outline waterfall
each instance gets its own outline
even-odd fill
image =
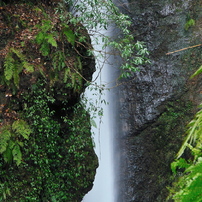
[[[113,106],[112,99],[113,90],[108,90],[109,87],[115,84],[112,83],[113,77],[112,75],[116,75],[115,69],[113,68],[113,64],[109,64],[110,61],[112,61],[112,56],[106,55],[107,59],[107,63],[105,63],[106,58],[104,58],[100,61],[97,61],[97,71],[93,74],[93,79],[98,77],[98,85],[106,85],[102,97],[101,95],[101,100],[105,100],[108,104],[100,103],[103,110],[103,117],[97,117],[95,121],[97,125],[97,128],[92,128],[92,133],[94,134],[93,138],[95,143],[95,151],[98,157],[99,161],[99,166],[97,169],[95,178],[94,185],[91,191],[84,197],[83,202],[114,202],[114,169],[113,162],[114,164],[112,153],[113,155],[113,126],[112,128],[113,122],[113,114],[112,110]],[[96,98],[92,95],[97,92],[95,92],[87,89],[85,93],[87,98],[89,99],[93,98],[96,103]],[[93,47],[98,51],[102,49],[102,45],[97,45]],[[102,30],[102,34],[109,35],[111,31]],[[102,69],[100,73],[100,71],[100,65]]]
[[[93,128],[93,133],[96,135],[93,137],[95,144],[95,151],[98,157],[99,161],[99,166],[97,169],[95,178],[94,185],[91,191],[84,197],[83,202],[113,202],[114,200],[114,191],[113,184],[114,176],[113,167],[112,150],[113,152],[112,143],[112,134],[111,117],[110,110],[111,102],[109,98],[110,98],[110,92],[106,90],[105,89],[105,94],[101,98],[110,103],[108,105],[102,104],[103,110],[103,116],[101,119],[101,123],[99,124],[100,120],[98,116],[96,120],[95,120],[98,126],[97,128]],[[104,65],[100,75],[100,82],[101,84],[110,82],[109,81],[110,68],[108,65]],[[88,91],[87,90],[86,95],[89,98],[91,98],[94,92]]]
[[[99,166],[96,171],[96,177],[95,175],[94,185],[91,191],[83,198],[83,202],[114,202],[116,197],[116,189],[114,181],[115,172],[114,171],[116,167],[113,155],[114,149],[114,140],[113,135],[115,132],[115,119],[117,111],[115,106],[118,106],[118,102],[116,100],[116,95],[115,88],[113,88],[116,84],[116,80],[119,73],[116,67],[120,65],[120,58],[112,54],[112,50],[107,49],[103,50],[103,44],[102,37],[97,37],[94,33],[98,32],[100,36],[108,36],[114,38],[116,38],[119,31],[113,26],[115,25],[110,25],[107,30],[103,29],[95,30],[88,30],[91,37],[95,55],[96,61],[96,71],[93,76],[93,81],[96,80],[96,85],[100,86],[104,85],[105,90],[104,91],[100,98],[100,95],[94,96],[99,92],[87,88],[85,92],[85,96],[88,100],[92,99],[94,103],[99,102],[99,107],[103,108],[103,116],[101,119],[98,117],[94,120],[98,128],[92,127],[92,137],[94,141],[95,145],[95,151],[98,157],[99,162]],[[105,57],[99,58],[100,51],[104,53]],[[75,15],[79,14],[72,10]],[[74,6],[80,2],[78,1]],[[95,44],[93,42],[98,40]],[[106,106],[105,102],[108,103]]]

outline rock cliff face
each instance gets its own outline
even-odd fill
[[[145,41],[150,52],[150,56],[151,64],[144,67],[129,80],[126,80],[127,84],[121,86],[117,92],[119,99],[117,118],[117,122],[120,127],[115,136],[117,141],[116,150],[116,158],[121,165],[117,175],[117,179],[119,186],[118,196],[116,201],[124,202],[141,201],[147,202],[156,201],[165,201],[168,190],[166,188],[171,182],[170,162],[174,159],[175,155],[179,148],[183,139],[184,128],[194,113],[197,105],[201,102],[201,96],[200,92],[201,82],[199,78],[192,80],[189,79],[190,75],[202,64],[201,57],[201,47],[186,50],[168,55],[165,53],[201,43],[201,1],[169,1],[163,1],[159,0],[149,1],[142,1],[131,0],[122,2],[120,7],[131,17],[133,24],[132,28],[136,40]],[[189,25],[190,19],[194,19],[196,25]]]
[[[85,88],[85,84],[91,80],[95,67],[94,57],[87,53],[91,48],[90,39],[87,32],[81,24],[70,24],[65,10],[60,9],[63,20],[55,11],[52,5],[46,3],[47,1],[14,1],[3,1],[0,6],[0,28],[0,109],[0,181],[1,185],[0,192],[0,201],[7,201],[81,201],[82,197],[91,189],[96,169],[98,165],[98,161],[93,149],[93,143],[91,137],[89,115],[79,103],[80,97]],[[80,37],[86,38],[86,40],[78,43]],[[55,7],[58,2],[54,1]]]

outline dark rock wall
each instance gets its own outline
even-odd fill
[[[201,1],[180,1],[169,0],[163,1],[159,0],[145,1],[128,0],[130,1],[117,1],[124,12],[130,16],[133,22],[132,29],[136,40],[145,41],[150,53],[150,57],[151,64],[141,67],[140,72],[138,72],[117,90],[118,99],[117,104],[119,109],[116,115],[119,128],[115,136],[116,141],[115,156],[119,165],[119,169],[116,176],[117,184],[119,184],[117,202],[123,202],[142,201],[146,202],[157,201],[165,201],[168,192],[166,187],[171,183],[171,172],[169,166],[181,144],[183,137],[184,128],[195,112],[196,107],[201,101],[200,89],[201,83],[199,78],[192,80],[189,79],[190,75],[201,65],[201,47],[186,50],[168,55],[165,53],[201,43]],[[185,26],[189,19],[195,19],[196,25],[189,27],[186,31]]]

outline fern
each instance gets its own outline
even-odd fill
[[[186,160],[182,158],[178,159],[171,163],[171,169],[174,174],[176,174],[176,169],[179,168],[187,168],[191,165],[189,164],[188,164]]]
[[[53,65],[54,69],[56,69],[60,71],[61,70],[66,66],[65,61],[64,53],[61,51],[56,51],[53,55]]]
[[[67,81],[71,73],[70,70],[70,68],[66,68],[64,72],[64,83],[67,83]]]
[[[14,132],[18,135],[20,135],[24,137],[22,138],[28,139],[30,134],[31,134],[31,129],[30,129],[28,124],[23,120],[19,120],[15,121],[12,125],[12,128]]]
[[[202,158],[200,157],[197,162],[186,169],[185,172],[184,176],[181,177],[177,185],[178,187],[178,191],[174,194],[173,199],[177,202],[189,202],[191,201],[196,202],[201,202],[202,200],[202,182],[201,184],[202,178]]]
[[[77,60],[78,63],[77,64],[78,69],[81,70],[82,70],[82,63],[80,57],[78,55]]]
[[[21,136],[25,139],[28,139],[30,134],[31,134],[31,130],[28,125],[24,120],[16,120],[18,121],[14,121],[11,127],[9,126],[5,126],[1,128],[0,139],[0,152],[3,156],[4,157],[4,161],[10,164],[13,161],[15,161],[18,166],[19,166],[22,160],[22,154],[20,148],[21,147],[23,147],[23,142],[20,142],[19,139]]]
[[[16,87],[19,87],[20,78],[19,73],[19,69],[23,70],[21,68],[17,69],[16,67],[13,72],[13,80]]]
[[[53,30],[52,32],[53,26],[51,23],[51,21],[47,20],[48,21],[43,21],[43,23],[44,24],[36,26],[40,29],[38,30],[40,30],[36,36],[35,41],[36,39],[36,43],[40,45],[40,50],[43,56],[48,56],[50,52],[50,49],[49,44],[57,48],[57,43],[55,39],[56,35],[56,34]],[[52,31],[51,32],[51,33],[48,32]]]
[[[46,36],[47,42],[52,45],[52,46],[57,47],[57,43],[55,39],[54,40],[54,35],[52,34],[50,34]]]
[[[40,44],[38,45],[42,44],[42,43],[44,39],[44,33],[43,32],[39,32],[36,36],[35,41],[36,39],[37,44]]]
[[[19,166],[22,160],[22,152],[21,154],[20,146],[17,144],[15,144],[14,148],[12,150],[13,160],[17,162],[15,163]]]
[[[43,56],[48,56],[50,52],[50,48],[48,42],[44,40],[44,41],[41,45],[41,46],[40,50]]]
[[[193,120],[188,124],[187,135],[178,153],[177,154],[177,158],[179,158],[184,152],[186,148],[190,149],[194,157],[192,163],[188,164],[187,163],[185,159],[180,158],[179,160],[175,160],[171,165],[172,172],[173,171],[176,175],[176,169],[177,167],[182,168],[186,168],[183,175],[171,190],[173,193],[172,199],[173,198],[175,202],[191,202],[189,201],[198,202],[202,202],[202,147],[202,109],[196,113],[196,114]],[[192,78],[202,72],[202,66],[190,77]],[[202,108],[202,105],[198,106]]]
[[[177,158],[179,158],[184,152],[184,150],[192,144],[198,139],[202,138],[202,110],[201,110],[197,112],[194,118],[188,125],[187,135],[184,142],[183,143],[178,153],[177,154]]]
[[[12,151],[8,146],[5,151],[4,153],[3,151],[3,157],[5,162],[9,164],[11,164],[13,160]]]
[[[13,72],[15,68],[14,61],[14,60],[11,53],[8,53],[5,58],[5,62],[4,65],[5,67],[4,72],[5,78],[7,81],[11,80],[13,76]]]
[[[1,154],[6,151],[8,144],[9,139],[10,141],[11,133],[7,128],[3,127],[2,126],[0,133],[0,152]]]
[[[75,41],[76,39],[75,35],[71,29],[66,25],[64,29],[63,27],[63,30],[62,30],[67,39],[68,42],[71,43],[72,47],[73,46],[75,45]]]
[[[16,87],[19,87],[20,78],[19,75],[22,71],[24,67],[27,71],[27,72],[31,72],[30,73],[34,71],[34,66],[27,62],[27,58],[21,52],[21,50],[13,49],[15,48],[10,48],[10,50],[8,54],[6,55],[5,60],[4,67],[5,65],[4,73],[5,79],[7,84],[9,84],[11,79],[13,79],[13,81]],[[15,54],[19,60],[15,60],[13,54]]]

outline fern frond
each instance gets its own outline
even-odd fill
[[[12,150],[13,160],[16,161],[17,166],[19,166],[22,161],[22,154],[20,148],[20,146],[16,144]]]
[[[40,32],[36,35],[35,41],[36,39],[37,44],[40,44],[38,45],[42,44],[43,40],[44,42],[44,33]]]
[[[177,160],[184,152],[184,151],[186,148],[188,144],[189,142],[189,144],[193,144],[196,140],[197,139],[202,137],[199,136],[202,136],[202,133],[200,133],[201,129],[199,126],[202,126],[202,110],[201,110],[197,112],[194,118],[188,125],[187,135],[185,140],[182,145],[178,153],[177,154]]]
[[[46,32],[50,30],[51,28],[52,30],[52,25],[50,20],[43,20],[42,23],[43,23],[41,27],[40,25],[40,27],[43,32]]]
[[[189,167],[185,170],[185,175],[181,177],[178,183],[179,191],[174,194],[173,198],[175,201],[176,202],[190,202],[188,201],[201,202],[202,200],[202,182],[201,184],[202,178],[202,158],[200,157],[197,162]]]
[[[58,69],[60,71],[61,70],[66,66],[65,61],[64,53],[61,51],[56,51],[53,55],[53,65],[54,69]]]
[[[43,56],[48,56],[48,55],[50,52],[50,48],[48,42],[44,41],[41,45],[41,46],[40,50]]]
[[[70,76],[71,72],[70,73],[70,68],[66,68],[64,72],[64,82],[65,84]]]
[[[64,28],[63,31],[63,32],[66,37],[68,42],[72,44],[72,46],[74,46],[76,38],[75,35],[72,30],[68,28]]]
[[[13,80],[16,87],[19,88],[19,84],[20,80],[19,74],[17,69],[15,69],[13,75]]]
[[[16,54],[18,58],[22,61],[26,61],[26,57],[20,52],[23,50],[19,50],[17,49],[11,48],[10,51]]]
[[[188,164],[186,160],[182,158],[178,159],[171,163],[171,169],[174,174],[176,174],[176,169],[179,168],[187,168],[191,165],[189,164]]]
[[[13,159],[12,150],[11,149],[7,147],[7,148],[3,153],[4,161],[7,163],[11,164]]]
[[[23,61],[23,63],[22,63],[24,68],[29,72],[31,73],[34,72],[34,66],[27,62],[28,61]]]
[[[56,40],[55,40],[53,35],[51,34],[49,34],[49,36],[48,34],[46,38],[48,43],[55,47],[57,47],[57,43]]]
[[[0,132],[0,152],[1,154],[6,151],[8,144],[9,141],[11,137],[11,133],[8,129],[4,129],[4,127]]]
[[[14,60],[11,53],[10,53],[6,55],[5,60],[4,67],[5,65],[4,73],[5,79],[9,81],[10,80],[12,79],[14,70],[15,69]]]
[[[79,70],[82,70],[82,63],[80,57],[78,55],[77,59],[78,63],[78,65],[77,65]]]
[[[18,120],[14,122],[13,121],[12,127],[13,131],[18,135],[20,135],[24,137],[26,139],[28,139],[30,134],[31,134],[32,131],[31,130],[28,124],[23,120]]]

